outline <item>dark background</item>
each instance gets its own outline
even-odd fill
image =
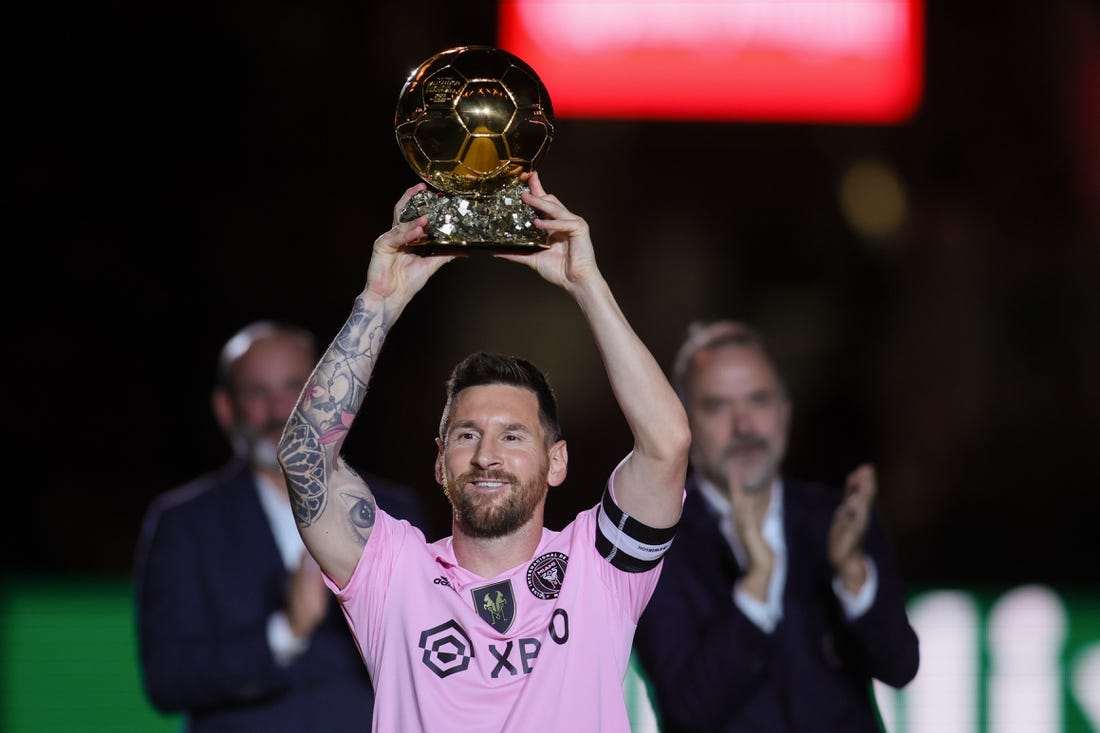
[[[1091,1],[1058,0],[1046,3],[934,4],[927,9],[926,87],[920,110],[907,124],[883,126],[558,120],[554,144],[539,169],[545,185],[591,224],[599,260],[626,313],[662,364],[669,365],[688,321],[725,315],[755,321],[770,335],[787,368],[797,409],[788,468],[797,475],[839,483],[857,463],[870,460],[880,467],[879,503],[913,585],[1045,582],[1094,588],[1100,488],[1094,463],[1100,431],[1098,262],[1100,258],[1100,12]],[[325,344],[341,326],[362,283],[373,239],[390,225],[393,203],[416,179],[393,142],[393,109],[407,74],[429,55],[458,44],[496,43],[494,2],[382,3],[286,0],[91,4],[61,1],[13,24],[7,108],[14,192],[6,250],[10,465],[4,511],[9,572],[120,576],[129,572],[141,517],[151,497],[219,464],[229,453],[208,410],[214,362],[219,345],[239,326],[258,317],[286,317],[313,328]],[[390,337],[363,414],[346,447],[352,463],[415,486],[434,512],[436,535],[448,532],[446,505],[430,474],[444,378],[454,362],[473,349],[492,348],[524,355],[546,369],[559,394],[571,456],[570,477],[549,499],[549,523],[557,528],[595,501],[608,472],[629,447],[629,436],[580,313],[566,295],[514,264],[477,258],[446,266],[410,306]],[[895,169],[909,198],[904,226],[888,237],[863,237],[844,218],[836,191],[846,169],[868,158]]]

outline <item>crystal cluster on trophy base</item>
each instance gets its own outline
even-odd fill
[[[479,196],[449,195],[430,190],[417,193],[401,212],[400,221],[410,221],[424,215],[428,216],[426,232],[431,242],[413,247],[428,247],[433,252],[473,249],[528,251],[547,247],[547,233],[534,226],[536,211],[521,200],[521,193],[528,190],[527,185],[514,178],[492,194]]]

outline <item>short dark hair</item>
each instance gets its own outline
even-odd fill
[[[454,367],[446,383],[446,401],[439,427],[439,438],[444,439],[454,401],[459,393],[470,387],[495,384],[508,385],[530,390],[536,395],[539,408],[539,417],[549,442],[553,443],[561,439],[561,430],[557,414],[556,399],[552,389],[542,372],[530,362],[521,358],[489,352],[476,352],[466,357]]]

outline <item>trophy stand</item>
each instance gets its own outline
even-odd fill
[[[522,201],[521,193],[530,189],[525,184],[513,179],[495,192],[479,196],[443,194],[430,189],[416,194],[400,213],[400,221],[410,221],[424,215],[428,215],[427,239],[409,246],[409,250],[425,256],[458,253],[466,251],[489,251],[522,254],[532,253],[547,247],[547,233],[533,225],[538,212]]]

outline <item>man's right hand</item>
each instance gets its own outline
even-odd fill
[[[427,186],[422,182],[407,189],[394,207],[393,226],[375,240],[368,270],[365,292],[380,300],[389,302],[391,308],[396,307],[399,312],[437,270],[456,256],[450,255],[421,256],[408,247],[424,238],[428,219],[426,215],[407,222],[400,222],[400,213],[416,193],[426,190]]]
[[[324,618],[327,612],[331,594],[323,581],[320,568],[308,552],[303,552],[301,561],[289,578],[286,601],[286,613],[290,628],[295,637],[299,639],[308,638]]]
[[[775,563],[775,553],[762,534],[763,522],[770,499],[770,492],[750,492],[746,490],[739,470],[735,467],[729,471],[729,490],[735,531],[746,553],[747,561],[741,587],[753,597],[762,602],[766,602],[771,576]]]

